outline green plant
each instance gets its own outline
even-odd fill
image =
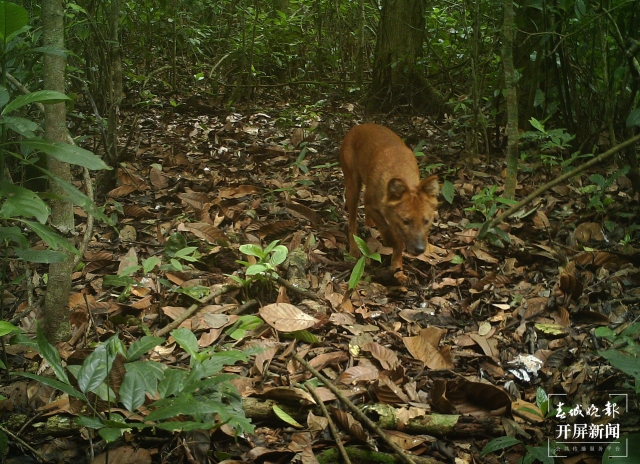
[[[634,379],[633,385],[629,385],[629,388],[635,389],[636,393],[640,393],[640,354],[640,346],[637,342],[640,331],[640,323],[635,322],[624,329],[622,332],[618,333],[607,327],[600,327],[595,330],[595,335],[606,339],[616,346],[623,346],[622,349],[599,350],[599,355],[608,360],[611,365],[620,370]]]
[[[301,142],[302,149],[296,160],[291,165],[296,167],[305,174],[306,174],[310,171],[309,170],[307,166],[304,162],[307,152],[306,142]]]
[[[381,258],[379,252],[371,253],[365,241],[354,234],[354,238],[359,249],[362,255],[356,263],[351,273],[349,281],[348,288],[352,289],[356,288],[364,273],[365,264],[367,258],[381,262]]]
[[[606,195],[606,190],[611,187],[618,177],[626,175],[629,171],[629,166],[625,166],[608,178],[606,178],[600,174],[594,174],[588,177],[592,184],[577,189],[582,193],[591,196],[587,207],[595,210],[601,213],[605,211],[607,207],[613,203],[613,199]]]
[[[258,283],[261,285],[270,285],[271,282],[278,277],[276,267],[284,262],[288,254],[288,249],[283,245],[278,245],[279,240],[274,240],[268,245],[264,249],[258,245],[252,244],[245,244],[240,246],[239,249],[243,254],[256,258],[254,263],[238,260],[237,262],[245,267],[244,273],[245,279],[234,275],[228,276],[233,280],[247,289],[252,283]]]
[[[12,342],[36,349],[53,370],[56,379],[29,373],[12,373],[36,380],[85,402],[87,414],[79,416],[76,421],[79,425],[94,429],[109,443],[117,439],[127,430],[153,428],[171,431],[213,430],[225,423],[234,428],[237,434],[253,431],[253,426],[244,415],[240,396],[229,381],[234,375],[220,373],[224,366],[231,365],[238,361],[246,361],[248,354],[232,349],[218,352],[211,348],[199,350],[197,338],[192,332],[184,328],[174,330],[170,334],[189,356],[190,360],[188,369],[173,368],[157,362],[139,359],[147,352],[166,341],[161,337],[143,336],[127,348],[116,335],[97,345],[81,365],[64,366],[57,349],[48,342],[38,327],[36,341],[21,335],[14,336]],[[126,418],[112,408],[120,404],[130,413],[136,413],[147,401],[147,395],[158,399],[145,406],[150,413],[142,419],[135,419],[136,415]],[[116,362],[126,372],[119,386],[109,375]],[[107,403],[105,410],[99,410],[95,400],[96,396]],[[186,421],[174,421],[180,416]]]
[[[519,445],[523,446],[526,452],[524,456],[519,459],[518,464],[530,464],[537,460],[545,464],[554,464],[554,460],[555,450],[559,448],[565,448],[565,445],[557,444],[552,441],[544,446],[530,446],[525,444],[520,440],[514,437],[508,436],[496,438],[487,443],[480,453],[481,457],[493,452]],[[538,388],[536,395],[536,404],[545,417],[550,417],[554,411],[550,411],[550,402],[547,394],[542,388]]]

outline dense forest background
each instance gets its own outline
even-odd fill
[[[1,127],[0,234],[4,244],[2,325],[4,377],[0,450],[8,461],[23,454],[42,461],[134,462],[338,462],[334,443],[371,443],[369,429],[400,462],[517,462],[554,462],[548,451],[567,403],[578,405],[628,403],[623,418],[607,415],[610,423],[620,423],[635,460],[640,452],[635,426],[638,422],[638,288],[640,258],[637,213],[640,184],[637,144],[640,121],[640,0],[565,0],[425,2],[421,0],[46,1],[0,2]],[[443,194],[428,253],[409,261],[411,284],[401,288],[382,271],[390,253],[373,230],[363,235],[361,260],[348,256],[342,179],[336,153],[347,130],[364,121],[388,125],[413,148],[423,174],[438,173]],[[375,408],[394,404],[397,410],[373,413],[386,431],[375,430],[357,411],[310,409],[322,403],[347,404],[346,396]],[[565,462],[600,462],[614,451],[573,449]],[[352,446],[342,455],[370,462],[375,458]],[[548,393],[567,395],[564,410]],[[39,422],[42,417],[68,418],[64,424]],[[500,214],[524,198],[509,220]]]

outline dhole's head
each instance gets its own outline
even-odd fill
[[[385,218],[391,227],[402,236],[408,252],[416,257],[425,251],[427,243],[428,232],[433,221],[437,205],[437,195],[439,191],[439,186],[437,176],[432,176],[422,180],[416,188],[411,188],[400,178],[392,178],[387,185],[386,208]]]

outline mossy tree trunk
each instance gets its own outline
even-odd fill
[[[513,63],[514,15],[513,4],[513,0],[504,0],[504,7],[503,40],[502,54],[504,77],[506,93],[507,119],[507,169],[505,183],[504,196],[511,199],[515,197],[515,193],[517,182],[518,158],[518,109],[517,86],[517,77]]]
[[[63,262],[50,264],[44,308],[44,320],[43,329],[49,341],[53,343],[66,340],[70,337],[70,327],[68,305],[70,293],[73,256],[70,252]],[[64,50],[64,12],[62,0],[43,0],[42,7],[43,39],[44,45],[60,51]],[[52,181],[49,190],[60,198],[51,201],[51,224],[60,234],[73,240],[74,224],[72,204],[64,200],[65,196],[64,191]],[[66,118],[66,108],[65,103],[45,105],[45,136],[48,140],[65,143],[67,139]],[[44,89],[65,92],[65,73],[66,58],[60,53],[44,53]],[[71,182],[70,166],[51,157],[47,157],[47,169],[67,182]]]

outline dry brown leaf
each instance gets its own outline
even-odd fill
[[[169,184],[167,176],[163,172],[159,170],[152,166],[149,173],[149,178],[152,186],[158,189],[163,189],[167,188]]]
[[[352,417],[352,415],[346,412],[332,406],[329,406],[329,410],[336,420],[342,427],[345,430],[351,435],[361,441],[367,443],[369,440],[369,436],[358,421]]]
[[[181,223],[178,227],[178,231],[187,231],[192,233],[196,236],[207,241],[209,243],[216,244],[219,239],[224,237],[224,232],[218,228],[210,224],[199,222],[201,223]]]
[[[516,416],[526,420],[532,423],[541,423],[544,419],[544,415],[540,409],[536,405],[523,400],[517,400],[511,403],[511,410],[514,416]]]
[[[372,342],[363,345],[362,347],[363,351],[369,351],[373,357],[379,361],[383,369],[388,370],[393,369],[400,365],[400,360],[395,352],[379,344],[379,343]]]
[[[115,188],[107,193],[107,197],[112,198],[120,198],[124,197],[137,190],[136,186],[132,185],[122,185],[120,186]]]
[[[359,382],[364,382],[378,379],[379,375],[379,371],[374,366],[368,365],[363,365],[359,366],[354,366],[347,369],[339,376],[338,381],[339,381],[346,385],[351,384],[355,384]]]
[[[265,322],[281,332],[290,332],[308,329],[320,322],[315,318],[305,313],[293,305],[286,303],[275,303],[261,307],[259,313]]]
[[[222,189],[218,192],[218,197],[222,199],[241,198],[245,196],[260,193],[261,189],[255,186],[251,185],[239,185],[241,186]]]
[[[127,204],[123,206],[123,210],[126,217],[131,218],[146,218],[155,217],[155,215],[146,209],[133,204]]]
[[[402,403],[407,404],[411,402],[409,398],[387,375],[381,374],[377,383],[373,385],[373,390],[380,403],[385,404],[395,404]]]
[[[299,224],[295,221],[291,220],[285,220],[281,221],[277,221],[264,224],[260,225],[253,225],[247,228],[247,231],[250,232],[256,230],[259,237],[264,238],[269,236],[278,234],[289,231],[295,228]]]
[[[304,205],[293,202],[290,202],[285,206],[289,209],[305,218],[310,221],[313,225],[317,225],[322,223],[322,216],[320,215],[310,208]]]
[[[185,203],[190,206],[197,211],[201,211],[206,207],[204,206],[211,203],[210,195],[200,192],[188,191],[190,192],[181,193],[177,196]]]
[[[539,210],[538,210],[534,216],[533,215],[533,219],[534,227],[539,230],[547,230],[551,228],[549,220],[545,213]]]
[[[314,405],[317,403],[309,393],[299,388],[291,387],[276,387],[274,388],[269,388],[264,390],[260,396],[269,399],[274,399],[287,404],[299,405]]]
[[[279,346],[273,342],[267,341],[261,341],[254,346],[263,349],[260,353],[256,355],[253,367],[251,369],[250,374],[258,374],[262,375],[268,368],[269,364],[273,358],[278,352]]]
[[[145,448],[126,445],[114,449],[110,448],[108,453],[102,453],[98,455],[93,459],[92,464],[107,464],[107,455],[109,463],[116,462],[120,463],[139,464],[151,464],[152,460],[150,450]]]
[[[346,361],[348,358],[347,354],[341,351],[335,351],[337,352],[324,353],[317,356],[310,360],[309,364],[317,370],[321,370],[330,365]]]

